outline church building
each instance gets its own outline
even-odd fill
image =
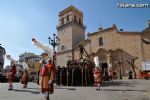
[[[60,39],[60,43],[57,48],[57,65],[64,66],[66,66],[66,60],[69,56],[71,60],[79,60],[80,58],[80,50],[79,46],[82,45],[86,51],[83,55],[88,59],[92,60],[94,56],[98,56],[101,66],[105,66],[107,70],[111,67],[112,67],[113,71],[115,71],[117,75],[117,77],[127,77],[129,71],[135,71],[138,78],[139,74],[140,70],[141,70],[142,62],[150,61],[150,21],[148,21],[147,28],[146,28],[141,32],[131,32],[127,31],[119,30],[115,24],[114,24],[110,27],[105,29],[101,27],[98,31],[91,33],[88,34],[87,39],[85,39],[85,30],[86,28],[83,21],[83,12],[73,6],[69,6],[69,7],[59,12],[59,23],[57,27],[57,34]],[[134,68],[136,70],[133,70],[133,66]]]

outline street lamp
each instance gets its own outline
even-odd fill
[[[56,46],[60,45],[59,44],[60,38],[59,40],[58,36],[56,36],[55,32],[53,35],[53,39],[49,36],[48,38],[50,46],[51,45],[52,45],[54,53],[53,56],[53,60],[55,57],[56,51],[55,50]]]

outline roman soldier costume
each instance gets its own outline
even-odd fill
[[[108,72],[109,78],[109,79],[113,81],[113,70],[111,66],[109,69],[109,74]]]
[[[53,71],[52,73],[51,68],[48,68],[52,66],[49,64],[48,66],[47,63],[44,59],[42,62],[42,65],[40,69],[41,82],[40,83],[41,87],[41,91],[45,96],[45,100],[48,100],[49,98],[49,93],[51,93],[52,89],[51,91],[50,85],[52,84],[53,78]]]
[[[28,66],[25,62],[24,60],[22,64],[23,65],[23,69],[22,74],[21,84],[23,84],[23,88],[27,88],[28,80],[29,75],[28,74],[28,68],[29,70]]]
[[[10,55],[6,55],[6,57],[9,61],[10,59],[10,64],[11,62],[10,67],[8,71],[7,75],[9,86],[8,90],[13,90],[13,83],[16,73],[16,66],[14,58],[13,60],[12,57]]]
[[[102,71],[99,65],[99,62],[98,57],[95,57],[94,60],[95,64],[95,68],[93,69],[94,79],[95,86],[97,87],[96,90],[100,90],[100,87],[102,83],[102,78],[103,74],[102,76]]]
[[[46,56],[42,55],[41,56],[42,58],[40,72],[40,79],[41,91],[44,95],[45,100],[49,100],[49,94],[52,94],[54,91],[53,83],[55,78],[56,68],[55,69],[54,58],[53,61],[52,65],[50,60],[47,62],[48,59],[52,58],[53,51],[51,47],[50,49],[47,45],[45,45],[38,41],[34,38],[33,37],[32,42],[36,47],[37,47],[43,50],[45,54],[46,53],[47,55]]]
[[[51,84],[50,85],[50,94],[53,94],[54,92],[54,84],[56,72],[56,67],[53,60],[53,63],[51,63],[51,60],[49,60],[47,65],[48,67],[48,68],[50,75],[50,80],[52,80]]]

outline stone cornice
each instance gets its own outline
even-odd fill
[[[61,30],[63,28],[67,27],[71,25],[77,25],[84,29],[85,31],[86,27],[85,25],[81,23],[79,25],[79,23],[75,21],[71,21],[65,24],[61,25],[60,25],[56,27],[57,30]]]
[[[59,11],[59,16],[62,16],[68,13],[73,11],[74,12],[81,16],[83,16],[83,12],[78,9],[75,7],[71,5],[71,6],[68,7],[60,12]]]

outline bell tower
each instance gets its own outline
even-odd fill
[[[57,26],[57,34],[60,39],[60,43],[58,47],[57,48],[58,55],[57,57],[58,62],[57,60],[57,62],[58,66],[60,62],[60,65],[67,65],[62,63],[61,58],[63,58],[63,60],[67,59],[69,56],[72,60],[73,58],[73,48],[78,44],[85,39],[85,27],[83,23],[83,12],[82,12],[78,9],[73,6],[69,6],[69,7],[65,9],[60,12],[59,13],[59,22]]]

